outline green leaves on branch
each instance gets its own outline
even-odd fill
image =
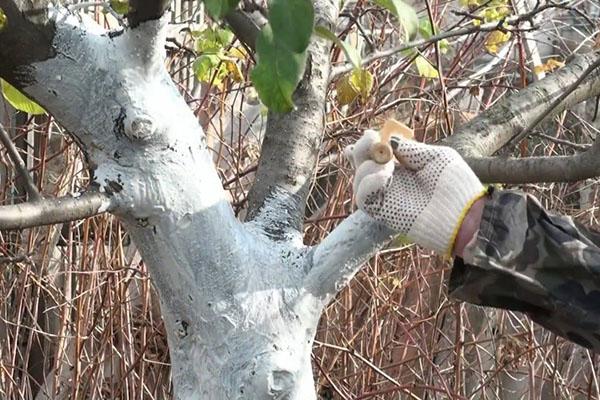
[[[301,79],[304,71],[307,55],[307,49],[314,24],[314,10],[311,0],[270,0],[269,23],[263,27],[257,39],[256,48],[258,63],[251,73],[252,80],[262,102],[270,109],[276,112],[290,112],[294,107],[292,95]]]
[[[419,33],[424,39],[428,40],[433,36],[438,34],[437,28],[433,26],[428,18],[422,18],[419,23],[419,30],[418,28]],[[442,54],[446,54],[450,48],[449,43],[447,39],[443,39],[438,41],[439,48]]]
[[[218,20],[221,19],[228,13],[236,7],[240,0],[204,0],[205,7],[211,17]]]
[[[36,103],[28,98],[18,90],[4,80],[0,79],[0,85],[2,92],[3,96],[10,105],[16,109],[27,113],[33,115],[40,115],[46,113],[44,109]]]
[[[374,3],[390,11],[397,19],[404,30],[407,40],[413,39],[417,32],[419,25],[419,20],[415,9],[401,0],[373,0]]]
[[[200,55],[193,63],[192,68],[198,80],[220,86],[227,77],[239,82],[244,80],[243,74],[237,64],[237,60],[245,59],[246,55],[245,50],[230,46],[234,38],[233,33],[226,29],[222,29],[218,28],[214,29],[209,27],[201,31],[192,31],[192,35],[196,40],[195,45],[195,49]]]

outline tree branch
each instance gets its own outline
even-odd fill
[[[518,25],[525,21],[529,22],[532,18],[546,9],[558,7],[558,5],[549,3],[536,8],[529,12],[513,16],[503,21],[486,23],[478,26],[474,25],[463,28],[450,30],[433,35],[426,39],[418,39],[384,50],[376,51],[366,56],[362,61],[362,65],[368,65],[377,60],[388,57],[413,48],[428,45],[448,38],[484,32],[492,32],[498,30],[501,26],[501,30],[510,32],[527,31],[531,28],[519,29]],[[349,72],[354,68],[351,63],[347,63],[333,69],[330,80],[334,80],[343,74]],[[506,28],[507,24],[511,28]]]
[[[171,0],[130,0],[129,3],[130,7],[130,11],[127,15],[127,18],[131,26],[135,28],[141,23],[146,21],[158,19],[163,16],[171,3]]]
[[[44,200],[13,205],[0,206],[0,230],[21,229],[66,222],[91,217],[106,212],[111,211],[115,206],[114,198],[104,193],[96,192],[87,192],[78,197],[64,197]]]
[[[308,195],[318,157],[319,148],[324,130],[326,94],[329,79],[330,65],[330,43],[314,36],[308,48],[309,55],[304,76],[294,94],[295,110],[285,114],[269,113],[265,135],[255,181],[248,197],[249,208],[248,213],[248,220],[260,220],[265,228],[271,235],[278,236],[289,229],[299,231],[302,225],[306,199]],[[333,0],[318,0],[314,4],[317,24],[332,27],[337,17],[337,2]],[[268,202],[270,207],[264,207]],[[278,210],[283,212],[272,212]]]
[[[591,67],[600,59],[600,51],[575,56],[567,65],[543,79],[538,81],[524,89],[505,97],[489,109],[456,130],[456,134],[447,138],[440,143],[454,148],[464,156],[470,158],[483,157],[494,153],[507,143],[517,134],[525,129],[536,120],[551,117],[586,99],[600,95],[600,69],[596,67],[569,95],[564,96],[565,92]],[[548,112],[549,107],[558,99],[563,99],[554,108],[552,112]]]
[[[481,180],[488,183],[498,182],[509,184],[516,184],[540,182],[571,182],[596,177],[600,174],[600,141],[597,140],[594,145],[584,152],[571,156],[530,157],[526,158],[503,158],[499,157],[467,158],[467,162]]]
[[[42,198],[31,176],[28,171],[26,166],[16,147],[10,137],[9,133],[5,130],[4,126],[0,123],[0,140],[6,149],[7,153],[17,172],[17,174],[24,182],[26,191],[30,201],[40,201]]]
[[[55,27],[53,21],[48,20],[46,7],[42,7],[39,3],[47,3],[47,1],[40,1],[34,2],[38,8],[33,8],[32,2],[5,0],[0,0],[0,6],[7,18],[6,24],[0,32],[0,75],[15,87],[22,88],[32,82],[31,67],[32,63],[55,57],[55,49],[51,46],[55,33]]]
[[[394,236],[394,232],[382,224],[376,221],[363,212],[358,210],[344,220],[317,246],[312,249],[312,267],[305,279],[305,286],[307,290],[327,303],[349,282],[359,269],[372,255],[383,247]]]
[[[252,14],[239,10],[233,10],[225,16],[225,20],[230,27],[237,38],[246,46],[253,51],[255,50],[255,46],[256,40],[260,31],[267,20],[259,14]]]

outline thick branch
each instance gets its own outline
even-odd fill
[[[347,218],[328,235],[318,246],[313,249],[312,262],[312,268],[306,277],[305,286],[307,290],[327,303],[345,286],[367,260],[394,236],[394,232],[382,224],[377,222],[360,210],[355,212]]]
[[[483,182],[498,182],[510,184],[515,184],[541,182],[571,182],[600,176],[600,145],[598,141],[586,151],[572,156],[562,156],[515,158],[488,157],[484,158],[468,158],[467,162]]]
[[[330,70],[330,45],[324,40],[314,36],[309,47],[309,56],[305,73],[294,95],[295,109],[285,114],[269,113],[265,136],[255,182],[248,196],[249,207],[248,219],[253,220],[260,216],[264,226],[272,235],[277,236],[288,229],[301,230],[306,200],[308,195],[313,175],[318,159],[318,152],[324,130],[326,94]],[[336,19],[337,13],[337,2],[332,0],[320,0],[315,2],[316,24],[331,27]],[[272,213],[273,209],[286,211]],[[268,202],[270,207],[264,207]]]
[[[135,27],[144,22],[158,19],[164,15],[170,4],[170,0],[129,0],[130,12],[126,15],[131,26]]]
[[[466,157],[483,157],[494,153],[531,124],[543,116],[548,118],[586,99],[600,95],[600,67],[593,70],[581,84],[566,97],[564,92],[579,79],[582,74],[600,58],[600,51],[575,56],[568,65],[545,78],[518,92],[505,97],[495,105],[458,129],[456,134],[444,140],[443,144],[454,148]],[[563,97],[562,101],[549,113],[549,105]]]
[[[38,8],[33,9],[32,2],[5,0],[0,0],[0,7],[7,16],[6,24],[0,32],[0,75],[18,89],[30,84],[33,79],[31,75],[31,64],[37,61],[42,61],[56,56],[52,44],[55,33],[55,27],[53,22],[48,20],[46,8],[41,6],[42,1],[34,2]]]
[[[267,22],[266,19],[259,14],[252,14],[239,10],[234,10],[226,15],[225,20],[231,28],[237,38],[249,48],[254,51],[257,37],[263,25]]]
[[[113,198],[104,193],[96,192],[89,192],[77,197],[64,197],[24,203],[15,205],[0,206],[0,230],[17,229],[21,229],[66,222],[91,217],[106,212],[111,211],[114,207],[114,202]]]

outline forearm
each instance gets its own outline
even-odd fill
[[[589,348],[600,351],[600,310],[597,305],[600,298],[600,251],[596,243],[596,234],[576,224],[571,218],[549,214],[534,198],[521,192],[497,191],[471,210],[460,233],[455,248],[456,257],[449,284],[449,291],[451,295],[461,300],[476,304],[525,312],[535,321],[556,333]],[[478,222],[479,226],[473,229]]]

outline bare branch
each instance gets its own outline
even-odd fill
[[[278,235],[289,228],[300,231],[304,214],[305,206],[318,156],[319,147],[324,131],[326,92],[329,80],[330,64],[330,44],[322,39],[314,37],[308,49],[309,55],[304,76],[294,94],[295,110],[285,114],[269,113],[265,136],[255,182],[248,196],[249,207],[248,219],[253,220],[263,213],[260,219],[273,235]],[[316,22],[321,25],[332,26],[337,17],[337,2],[332,0],[320,0],[315,2]],[[267,201],[272,201],[270,208],[284,209],[286,212],[268,216],[270,210],[261,210]]]
[[[577,89],[584,80],[600,66],[600,57],[589,66],[583,72],[575,82],[574,82],[562,93],[560,97],[556,98],[553,103],[548,106],[545,113],[539,115],[531,122],[517,135],[507,144],[513,143],[516,145],[519,141],[526,137],[534,128],[550,114],[554,115],[553,111],[561,104],[564,98],[569,96],[573,91]]]
[[[362,65],[368,65],[377,60],[397,54],[403,51],[431,44],[448,38],[467,35],[482,32],[492,32],[501,29],[509,32],[526,31],[530,29],[519,29],[518,25],[525,21],[529,21],[534,16],[548,8],[558,7],[550,3],[534,9],[530,12],[508,18],[506,21],[486,23],[478,26],[474,25],[464,28],[450,30],[432,36],[426,39],[417,39],[389,49],[374,52],[366,57],[362,60]],[[350,62],[334,69],[331,74],[332,81],[345,73],[350,72],[353,68]],[[508,29],[505,25],[511,26]]]
[[[106,212],[110,211],[115,207],[114,198],[104,193],[96,192],[87,192],[78,197],[64,197],[24,203],[15,205],[0,206],[0,230],[21,229],[66,222],[91,217]]]
[[[5,130],[4,126],[0,122],[0,140],[5,147],[8,155],[16,170],[18,175],[25,183],[25,189],[31,201],[40,201],[42,198],[34,182],[32,177],[29,173],[25,164],[16,147],[10,137],[9,133]]]
[[[588,69],[596,64],[600,58],[600,51],[575,56],[568,65],[541,80],[518,92],[505,97],[495,105],[461,127],[456,130],[456,134],[445,139],[442,144],[452,147],[466,157],[482,157],[492,154],[501,148],[517,134],[525,129],[532,123],[552,116],[586,99],[600,95],[600,69],[595,68],[576,86],[574,85]],[[568,96],[563,94],[572,87],[574,88]],[[557,103],[552,112],[548,112],[549,105],[553,106]]]
[[[159,19],[165,12],[168,8],[171,2],[168,0],[130,0],[129,3],[131,11],[127,15],[128,21],[132,27],[136,27],[141,23],[146,21]]]
[[[467,162],[483,182],[498,182],[510,184],[515,184],[541,182],[571,182],[600,176],[600,144],[597,140],[587,151],[571,156],[562,156],[515,158],[488,157],[484,158],[467,158]]]

